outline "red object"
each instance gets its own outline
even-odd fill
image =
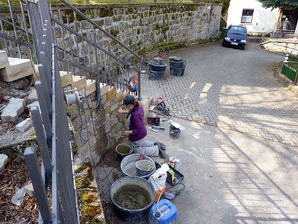
[[[144,155],[142,154],[141,153],[139,158],[141,159],[144,159]]]

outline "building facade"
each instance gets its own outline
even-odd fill
[[[231,0],[228,12],[227,26],[232,25],[237,25],[241,24],[246,26],[248,33],[265,33],[274,31],[277,29],[280,13],[280,9],[267,9],[263,7],[261,3],[257,0]]]

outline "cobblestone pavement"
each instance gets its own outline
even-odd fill
[[[142,81],[143,95],[155,97],[162,97],[170,109],[172,115],[181,118],[204,123],[222,128],[226,128],[290,145],[298,146],[298,98],[291,92],[282,86],[273,76],[273,64],[283,60],[283,56],[271,53],[264,50],[254,43],[249,43],[245,51],[241,50],[221,47],[219,43],[209,45],[182,49],[170,52],[169,55],[174,55],[182,57],[187,60],[187,68],[183,77],[178,77],[170,76],[165,80],[157,81],[149,80],[147,74]]]

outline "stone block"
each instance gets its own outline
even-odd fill
[[[4,154],[0,154],[0,171],[4,169],[6,164],[7,164],[8,160],[8,156]]]
[[[101,83],[100,85],[100,90],[101,96],[102,96],[106,95],[109,90],[109,86],[105,85],[104,87]]]
[[[8,57],[6,51],[4,51],[0,50],[0,69],[7,67],[9,65],[8,61]]]
[[[19,116],[23,113],[25,105],[24,99],[16,98],[11,98],[9,101],[9,103],[4,109],[1,115],[1,118],[3,122],[16,122]]]
[[[79,77],[81,76],[72,76],[72,88],[78,88],[76,89],[80,90],[86,87],[86,78],[85,76]]]
[[[72,84],[72,73],[70,72],[64,71],[60,71],[60,76],[62,87],[64,87],[68,86]]]
[[[24,187],[24,188],[27,195],[32,196],[34,195],[34,189],[32,183],[29,184]]]
[[[32,65],[31,61],[28,59],[14,58],[10,58],[9,56],[8,60],[9,66],[6,67],[2,69],[0,69],[0,80],[7,82],[11,82],[34,74],[34,68]]]
[[[27,100],[27,104],[31,104],[33,102],[38,100],[37,92],[35,88],[33,88],[35,87],[31,88],[31,93],[30,91],[29,97],[28,95],[26,102]]]
[[[86,97],[90,95],[91,94],[96,91],[96,82],[97,81],[88,79],[87,81],[86,90]]]
[[[34,102],[28,105],[27,106],[29,110],[30,111],[32,107],[36,106],[36,107],[40,108],[40,105],[38,101],[34,101]]]
[[[29,118],[26,119],[18,124],[16,125],[16,129],[21,132],[24,132],[33,126],[32,120]]]

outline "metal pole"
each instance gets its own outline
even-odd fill
[[[12,7],[11,4],[11,0],[8,0],[10,12],[11,18],[13,24],[14,34],[16,39],[19,39],[18,36],[16,29],[15,21],[13,15]],[[20,46],[21,45],[17,44],[18,49],[19,57],[22,57],[21,48],[20,50]]]
[[[94,47],[96,63],[95,62],[96,78],[96,89],[97,101],[97,105],[98,111],[102,111],[101,98],[100,86],[100,82],[99,75],[100,77],[98,66],[98,57],[96,45],[96,32],[94,32]]]
[[[34,148],[30,147],[29,147],[25,149],[24,156],[26,162],[26,166],[29,172],[29,173],[32,183],[34,189],[34,193],[38,203],[40,212],[44,223],[46,223],[50,224],[51,222],[51,215],[50,208],[47,197],[46,191],[43,183],[39,165],[35,150]]]

